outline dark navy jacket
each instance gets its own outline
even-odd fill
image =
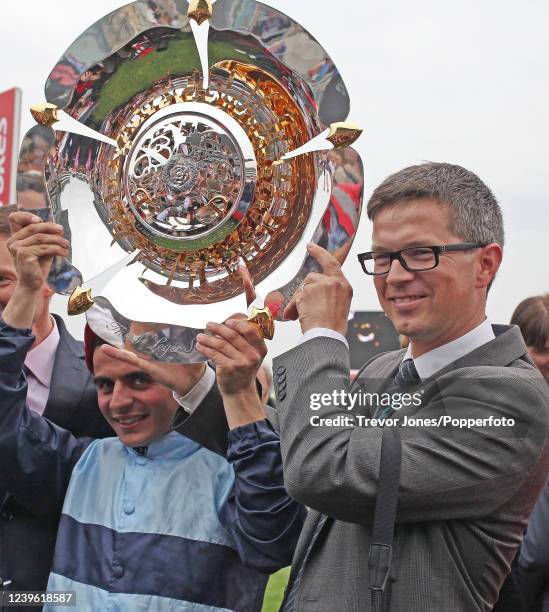
[[[0,484],[0,579],[12,582],[6,590],[45,590],[52,561],[59,517],[31,512],[19,504]],[[70,431],[76,436],[89,436],[95,438],[102,438],[115,435],[100,412],[97,403],[97,395],[93,379],[85,363],[83,344],[75,340],[68,332],[61,318],[54,315],[60,336],[55,358],[49,395],[44,414],[50,421]],[[4,406],[3,395],[0,390],[0,411]],[[39,608],[33,607],[29,611],[36,612]],[[20,612],[24,612],[26,608],[19,607]]]

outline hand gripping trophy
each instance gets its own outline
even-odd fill
[[[350,249],[359,221],[362,202],[363,172],[359,154],[350,146],[362,131],[347,121],[350,99],[338,71],[322,46],[300,25],[279,11],[252,0],[137,0],[109,14],[90,27],[72,43],[49,75],[45,88],[46,103],[31,107],[37,124],[25,136],[20,153],[18,173],[18,206],[63,225],[71,245],[69,258],[56,258],[48,281],[57,293],[69,295],[69,314],[84,314],[94,333],[116,346],[134,349],[158,361],[188,363],[206,360],[195,348],[196,336],[209,320],[221,320],[242,308],[242,282],[236,268],[242,258],[261,298],[250,318],[266,337],[272,337],[275,321],[316,263],[308,254],[297,267],[295,261],[311,240],[329,250],[342,262]]]

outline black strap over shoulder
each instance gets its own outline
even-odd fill
[[[370,547],[368,564],[369,576],[369,586],[372,598],[372,609],[376,612],[383,612],[383,594],[390,574],[395,524],[400,480],[401,464],[401,441],[398,427],[387,426],[383,428],[379,473],[378,489],[375,506],[372,536],[372,543]]]

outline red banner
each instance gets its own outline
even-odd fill
[[[0,206],[6,206],[15,203],[16,195],[16,174],[18,154],[19,138],[19,128],[21,97],[21,90],[17,88],[13,88],[0,94]]]

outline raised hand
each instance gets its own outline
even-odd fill
[[[96,349],[102,351],[110,357],[131,364],[141,371],[149,375],[156,382],[172,389],[182,396],[187,394],[197,383],[203,375],[206,365],[203,363],[187,364],[172,364],[153,361],[148,358],[141,357],[134,352],[123,349],[119,349],[107,344],[103,344]]]
[[[244,389],[255,389],[256,374],[267,352],[267,348],[257,329],[246,321],[242,314],[241,319],[231,318],[223,324],[210,322],[206,327],[213,335],[201,334],[197,335],[197,349],[215,364],[218,385],[223,395],[237,395]]]
[[[63,238],[63,226],[50,222],[44,222],[37,216],[28,212],[18,211],[9,216],[12,234],[7,243],[8,248],[13,257],[19,280],[19,286],[32,291],[38,291],[47,279],[54,256],[68,256],[70,242]]]
[[[266,418],[256,386],[257,371],[267,352],[267,348],[257,329],[246,321],[244,315],[236,315],[222,324],[208,322],[207,329],[212,335],[198,334],[196,348],[215,364],[217,382],[224,401],[224,407],[230,429]]]
[[[322,273],[313,272],[307,275],[303,283],[302,288],[298,290],[284,311],[284,318],[294,320],[299,318],[302,332],[306,332],[313,328],[320,327],[332,329],[345,335],[347,330],[348,316],[353,293],[352,287],[343,274],[339,262],[326,250],[315,244],[308,244],[308,253],[319,263],[322,269]]]
[[[28,328],[32,326],[37,305],[39,299],[50,270],[54,256],[68,256],[69,250],[69,243],[63,236],[63,230],[62,226],[49,222],[42,222],[40,218],[28,212],[19,211],[9,215],[12,235],[7,242],[8,248],[13,258],[18,276],[18,282],[12,296],[3,312],[2,317],[6,323],[16,328]]]

